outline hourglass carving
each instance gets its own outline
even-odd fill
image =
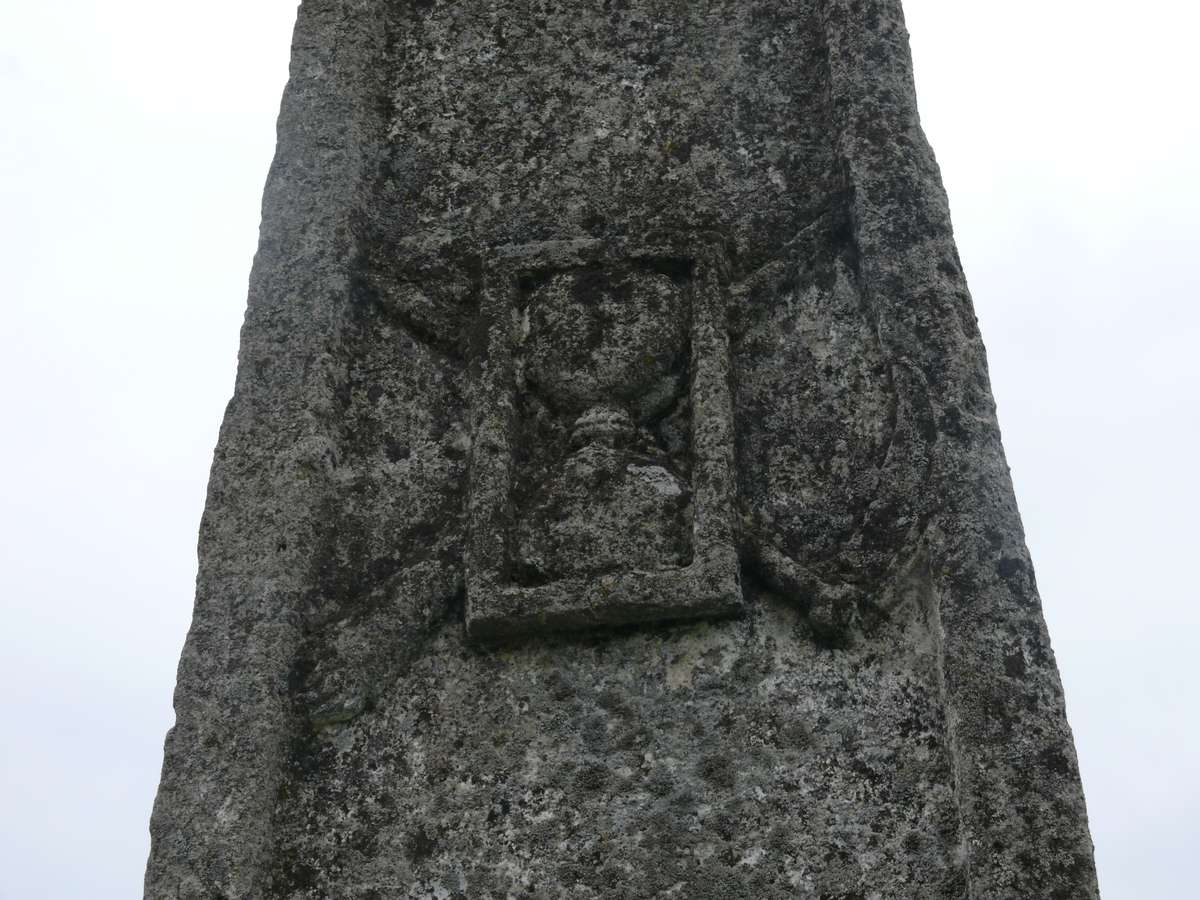
[[[733,531],[733,451],[728,340],[724,324],[726,285],[723,256],[717,246],[686,236],[639,244],[593,241],[554,242],[498,248],[484,266],[481,320],[485,344],[475,381],[469,542],[467,556],[467,629],[475,639],[733,614],[742,608]]]

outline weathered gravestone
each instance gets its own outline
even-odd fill
[[[146,893],[151,898],[1029,898],[1097,898],[1084,804],[1061,693],[1000,442],[984,357],[935,164],[918,126],[901,6],[896,0],[494,1],[308,0],[302,4],[243,337],[237,385],[219,441],[201,534],[198,593],[154,817]]]

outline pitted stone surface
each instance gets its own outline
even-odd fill
[[[965,892],[957,845],[957,812],[942,740],[944,725],[935,697],[936,655],[916,621],[877,640],[869,658],[821,651],[787,604],[764,600],[750,619],[728,626],[699,625],[478,653],[464,649],[451,623],[407,676],[408,691],[394,694],[364,726],[313,740],[299,754],[314,775],[293,779],[280,806],[284,831],[298,837],[278,859],[273,878],[283,896],[646,898],[895,896],[960,898]]]
[[[304,0],[300,12],[233,398],[217,449],[201,536],[196,611],[181,663],[146,880],[147,898],[809,898],[813,900],[1098,898],[1084,803],[1058,678],[1003,455],[980,341],[934,160],[920,132],[899,0],[495,0]]]

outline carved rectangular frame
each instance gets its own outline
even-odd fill
[[[550,632],[571,631],[659,621],[677,621],[736,615],[743,609],[736,544],[734,445],[729,342],[725,311],[728,293],[728,268],[720,241],[710,236],[680,233],[633,245],[630,241],[580,240],[504,246],[494,250],[483,260],[480,338],[485,344],[474,379],[471,409],[472,443],[468,507],[469,527],[466,560],[466,630],[471,640],[486,641]],[[508,576],[508,541],[513,525],[512,485],[516,399],[515,357],[519,282],[522,278],[550,271],[641,259],[686,264],[692,273],[688,281],[692,311],[690,400],[692,413],[693,558],[689,565],[672,569],[613,573],[590,579],[567,578],[533,588],[512,584]]]

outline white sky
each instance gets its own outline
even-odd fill
[[[0,686],[0,899],[138,897],[176,662],[190,616],[196,535],[212,448],[234,376],[238,332],[287,57],[295,0],[182,4],[145,0],[0,0],[0,347],[0,472]],[[1196,468],[1200,275],[1200,140],[1194,48],[1200,15],[1194,3],[1172,2],[906,0],[925,126],[942,164],[963,257],[987,343],[1001,420],[1078,743],[1105,900],[1195,900],[1192,856],[1200,845],[1196,638],[1200,615],[1192,563],[1200,502]]]

